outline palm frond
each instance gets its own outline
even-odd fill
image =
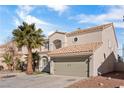
[[[13,31],[13,38],[17,45],[17,46],[21,47],[25,45],[26,46],[30,46],[32,48],[37,48],[42,45],[43,45],[45,36],[44,37],[43,32],[41,29],[37,29],[36,31],[36,27],[34,23],[33,24],[29,24],[25,22],[23,22],[22,25],[18,26],[18,28],[14,30]]]

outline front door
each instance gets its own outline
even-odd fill
[[[45,56],[41,58],[39,66],[40,71],[44,71],[44,69],[46,69],[48,65],[48,58]]]

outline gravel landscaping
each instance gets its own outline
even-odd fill
[[[114,72],[106,74],[105,74],[101,76],[93,77],[87,78],[89,79],[81,80],[73,84],[68,86],[70,88],[118,88],[119,86],[123,87],[124,85],[124,72]]]

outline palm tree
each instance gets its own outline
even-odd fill
[[[3,56],[4,60],[2,61],[7,64],[9,70],[12,70],[12,66],[11,68],[12,62],[12,55],[9,53],[5,53]]]
[[[28,50],[28,55],[27,70],[27,74],[31,74],[33,73],[32,64],[32,49],[37,48],[44,44],[44,39],[45,35],[44,37],[43,32],[41,29],[36,29],[35,25],[34,23],[30,24],[29,24],[25,22],[23,22],[23,24],[19,26],[18,27],[18,28],[13,30],[13,38],[19,48],[20,47],[26,46]]]

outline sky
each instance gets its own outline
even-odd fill
[[[78,28],[84,29],[90,27],[104,24],[112,22],[114,23],[116,34],[119,46],[119,48],[122,48],[122,44],[124,43],[124,23],[123,19],[124,13],[124,6],[120,6],[94,5],[67,5],[41,5],[27,6],[29,5],[24,6],[8,5],[0,5],[0,44],[2,44],[4,43],[12,37],[12,31],[18,27],[18,25],[21,25],[23,21],[26,21],[28,23],[36,23],[36,27],[39,28],[40,28],[45,32],[43,33],[47,36],[51,34],[57,30],[57,31],[68,32],[74,31]]]

